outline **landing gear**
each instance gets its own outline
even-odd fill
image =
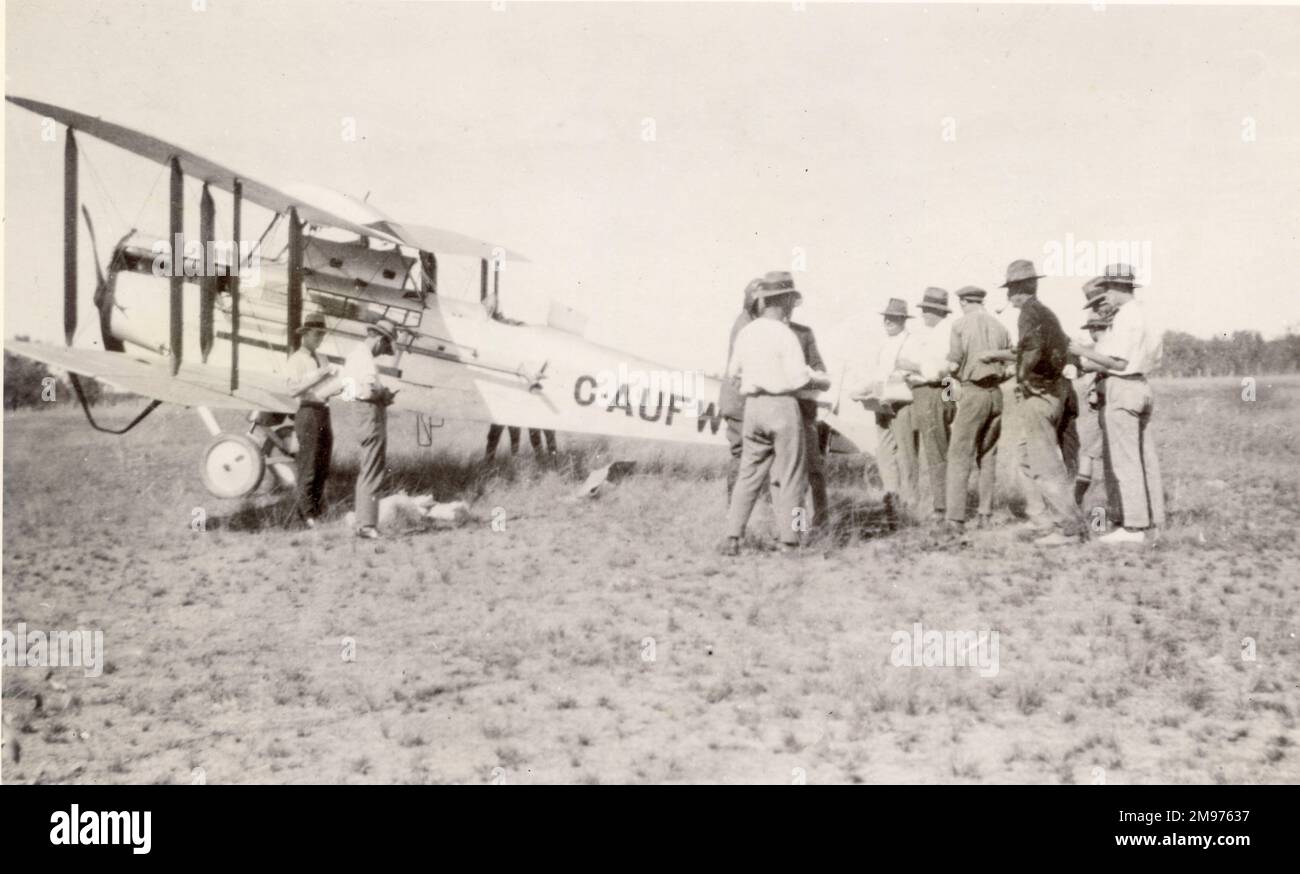
[[[200,468],[201,479],[210,493],[219,498],[239,498],[249,496],[258,489],[269,467],[278,486],[292,489],[296,483],[294,461],[297,449],[292,417],[280,414],[250,413],[248,433],[223,432],[209,410],[200,406],[197,411],[213,438],[203,453]]]
[[[242,434],[220,433],[208,446],[203,455],[200,471],[204,485],[217,498],[236,498],[248,495],[257,490],[265,473],[266,461],[261,450],[250,437]]]

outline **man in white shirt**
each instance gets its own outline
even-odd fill
[[[1147,530],[1164,524],[1163,486],[1150,425],[1153,412],[1153,396],[1145,375],[1159,367],[1162,355],[1162,337],[1147,321],[1145,311],[1133,295],[1138,285],[1133,269],[1124,263],[1107,266],[1102,282],[1108,304],[1115,308],[1110,329],[1092,350],[1075,343],[1070,351],[1097,366],[1105,376],[1105,395],[1101,419],[1108,494],[1118,495],[1122,527],[1097,539],[1104,543],[1144,543]]]
[[[332,426],[328,404],[330,393],[329,378],[337,369],[316,352],[327,331],[325,320],[319,316],[307,317],[297,332],[302,345],[288,358],[286,380],[289,393],[299,399],[299,407],[293,421],[298,444],[296,457],[297,489],[295,504],[299,517],[308,528],[315,528],[322,508],[323,491],[330,472],[333,441]]]
[[[734,556],[768,474],[782,552],[796,551],[800,542],[800,534],[811,520],[803,501],[808,488],[803,425],[797,398],[828,388],[831,383],[825,374],[812,370],[805,362],[803,349],[787,322],[801,298],[788,271],[768,272],[754,294],[754,304],[760,314],[738,333],[726,377],[738,379],[744,402],[740,472],[730,503],[725,554]]]
[[[386,413],[395,393],[384,386],[380,379],[375,358],[393,354],[396,341],[396,327],[390,319],[382,318],[368,326],[366,340],[360,343],[346,356],[342,377],[345,399],[366,403],[369,409],[361,445],[362,458],[357,477],[355,495],[355,513],[358,537],[370,539],[378,538],[378,501],[386,476]]]
[[[925,290],[922,301],[918,304],[925,327],[916,335],[917,342],[899,362],[899,367],[909,373],[907,379],[913,393],[912,415],[919,442],[921,464],[929,474],[920,477],[923,489],[928,491],[935,521],[943,521],[946,507],[946,461],[951,426],[955,412],[955,396],[944,380],[951,380],[947,356],[950,348],[952,323],[947,290],[931,287]]]

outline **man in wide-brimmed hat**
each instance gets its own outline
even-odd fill
[[[915,511],[917,484],[917,455],[916,434],[912,421],[912,392],[897,362],[912,339],[906,323],[911,319],[906,301],[900,298],[891,298],[879,314],[882,318],[885,336],[878,348],[874,359],[862,375],[861,383],[852,387],[850,397],[865,404],[875,415],[877,439],[876,463],[884,493],[884,509],[892,524],[896,524],[901,514]]]
[[[383,490],[387,471],[386,456],[387,407],[392,403],[394,395],[380,380],[376,358],[394,354],[397,337],[397,326],[388,318],[381,318],[367,326],[367,336],[346,357],[343,369],[346,398],[367,404],[368,413],[361,443],[362,457],[357,476],[355,495],[355,513],[358,537],[370,539],[378,538],[378,500]]]
[[[336,393],[329,378],[337,373],[337,368],[317,352],[327,332],[326,322],[322,316],[313,315],[306,318],[296,332],[299,345],[289,358],[285,369],[289,392],[298,399],[299,405],[293,421],[298,445],[296,456],[296,494],[295,505],[299,519],[309,528],[315,528],[322,509],[323,492],[330,472],[333,441],[332,424],[328,405],[331,394]]]
[[[987,291],[975,286],[966,286],[955,292],[964,313],[953,324],[947,360],[959,387],[947,461],[946,497],[946,519],[950,526],[959,529],[964,525],[967,514],[967,490],[972,466],[978,466],[978,527],[988,527],[991,517],[996,475],[997,449],[1002,427],[1002,383],[1007,377],[1002,363],[984,360],[985,352],[1005,352],[1010,349],[1009,333],[1003,324],[983,307]]]
[[[720,413],[724,420],[730,452],[730,460],[728,464],[726,485],[728,502],[733,491],[738,476],[743,443],[742,428],[744,413],[744,398],[740,393],[739,379],[723,378],[719,401]],[[754,296],[762,282],[761,277],[750,281],[743,291],[742,308],[733,321],[729,336],[727,359],[729,366],[734,350],[736,339],[741,330],[755,318],[754,307]]]
[[[941,521],[945,515],[946,497],[946,463],[950,430],[955,410],[954,398],[951,391],[946,389],[945,380],[950,379],[947,356],[950,348],[952,323],[947,290],[935,287],[928,287],[917,305],[922,314],[923,328],[916,333],[915,339],[899,362],[899,367],[908,372],[907,380],[913,394],[912,416],[919,443],[922,491],[929,494],[934,521]]]
[[[1109,264],[1100,278],[1107,303],[1115,309],[1110,328],[1093,350],[1076,344],[1070,351],[1098,367],[1105,376],[1105,398],[1101,418],[1108,494],[1117,494],[1121,526],[1098,539],[1105,544],[1144,543],[1149,532],[1164,524],[1163,488],[1156,448],[1150,427],[1153,410],[1153,395],[1146,376],[1160,365],[1163,351],[1161,333],[1153,327],[1133,292],[1138,288],[1135,272],[1128,264]]]
[[[1064,374],[1070,350],[1069,340],[1054,313],[1036,298],[1038,276],[1030,261],[1018,260],[1009,265],[1005,284],[1010,305],[1019,310],[1018,343],[1014,354],[1016,381],[1017,454],[1019,467],[1029,485],[1028,504],[1041,499],[1051,514],[1054,530],[1034,541],[1041,545],[1063,545],[1086,540],[1087,533],[1082,514],[1073,499],[1071,484],[1073,475],[1067,467],[1061,446],[1072,389]],[[987,352],[982,355],[985,361],[1004,360],[1007,353]]]
[[[800,395],[829,388],[827,376],[808,367],[798,340],[787,322],[801,298],[788,271],[768,272],[754,293],[754,305],[759,315],[738,333],[726,376],[740,380],[740,393],[745,399],[740,472],[730,500],[724,553],[734,555],[765,482],[770,484],[782,552],[796,551],[810,516],[805,501],[807,489],[804,429],[797,400]]]

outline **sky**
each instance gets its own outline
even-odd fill
[[[616,4],[360,2],[18,2],[6,5],[6,92],[61,105],[153,133],[269,183],[311,182],[363,197],[393,217],[491,239],[530,257],[502,275],[502,309],[511,317],[542,322],[552,299],[589,313],[588,337],[671,365],[717,371],[725,362],[727,333],[747,281],[769,270],[792,270],[806,301],[795,317],[815,329],[832,368],[871,356],[881,309],[891,296],[917,302],[927,286],[987,288],[997,306],[1008,262],[1029,257],[1041,268],[1064,250],[1039,292],[1069,329],[1080,326],[1088,246],[1128,243],[1150,279],[1138,293],[1157,325],[1204,336],[1252,328],[1272,338],[1300,321],[1300,8],[1038,5]],[[5,334],[60,340],[62,140],[42,140],[40,119],[8,103],[5,108]],[[104,251],[129,227],[166,228],[166,186],[160,167],[83,137],[82,189]],[[476,297],[477,263],[446,264],[447,293]],[[83,324],[89,322],[93,269],[83,251]]]

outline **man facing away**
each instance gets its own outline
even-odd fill
[[[963,313],[953,324],[948,359],[959,386],[947,462],[946,483],[946,520],[952,528],[963,528],[967,513],[967,488],[972,465],[978,466],[978,527],[987,527],[991,518],[996,476],[997,447],[1001,433],[1002,403],[1001,383],[1006,379],[1001,363],[982,360],[985,352],[1005,352],[1011,348],[1008,330],[983,306],[987,291],[974,286],[965,286],[956,293]]]
[[[914,397],[912,408],[913,425],[918,435],[921,461],[927,472],[920,480],[928,487],[934,520],[942,520],[945,514],[946,494],[946,463],[950,430],[955,408],[943,381],[949,376],[947,357],[951,341],[951,324],[947,290],[931,287],[926,289],[919,305],[924,325],[908,355],[900,359],[899,367],[909,372],[907,380]]]
[[[293,420],[297,439],[296,469],[297,477],[295,506],[299,517],[308,528],[315,528],[322,509],[322,496],[330,473],[333,439],[332,424],[328,405],[329,393],[328,378],[336,373],[336,368],[317,353],[327,331],[325,320],[320,316],[309,316],[297,331],[302,343],[287,361],[287,381],[289,393],[299,399],[299,408]]]
[[[796,551],[800,541],[799,519],[807,517],[803,503],[807,489],[804,430],[797,401],[800,391],[828,389],[830,382],[824,373],[815,372],[805,363],[803,350],[787,322],[801,298],[788,271],[768,272],[753,297],[760,316],[744,327],[737,336],[727,376],[739,379],[745,408],[742,433],[743,444],[738,480],[730,501],[724,554],[736,555],[750,515],[769,476],[782,553]]]
[[[1063,375],[1069,352],[1069,341],[1054,313],[1037,299],[1037,276],[1030,261],[1016,261],[1008,269],[1007,293],[1010,304],[1019,310],[1018,330],[1019,342],[1015,352],[1017,410],[1019,436],[1016,447],[1019,467],[1043,501],[1052,517],[1053,530],[1034,541],[1040,545],[1065,545],[1086,539],[1087,533],[1082,514],[1072,496],[1070,478],[1061,449],[1060,430],[1066,410],[1066,396],[1072,390]],[[1009,353],[985,352],[981,357],[986,361],[1007,360]]]
[[[378,501],[386,476],[386,443],[387,407],[392,403],[394,395],[380,380],[375,358],[394,354],[396,339],[396,326],[386,317],[368,326],[366,339],[355,347],[346,357],[343,369],[343,380],[346,386],[345,398],[366,404],[368,408],[361,446],[362,456],[356,480],[355,499],[357,536],[368,539],[378,538]]]
[[[1133,293],[1139,285],[1131,267],[1121,264],[1107,266],[1102,282],[1108,304],[1115,308],[1110,329],[1093,351],[1076,345],[1070,351],[1099,366],[1105,374],[1105,396],[1101,419],[1108,491],[1118,494],[1122,526],[1098,539],[1105,544],[1144,543],[1149,531],[1164,524],[1164,505],[1161,476],[1150,425],[1153,414],[1153,396],[1146,376],[1160,365],[1163,350],[1161,335],[1150,326],[1145,312]]]

